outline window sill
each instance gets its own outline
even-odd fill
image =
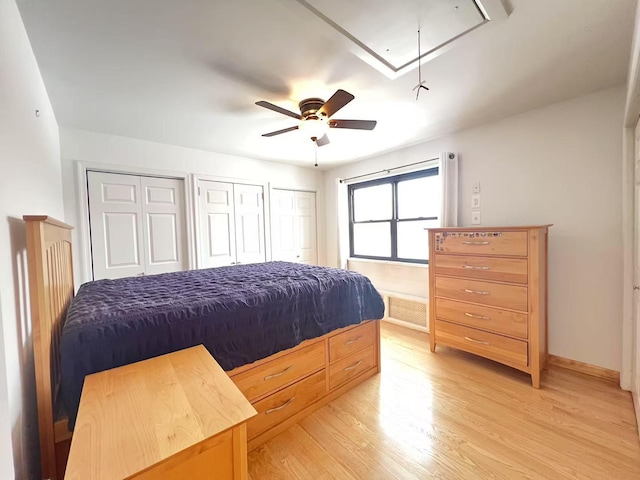
[[[397,261],[383,260],[371,259],[355,257],[348,257],[347,262],[360,262],[376,264],[383,264],[395,266],[406,266],[410,267],[428,269],[430,265],[426,264],[409,262]]]

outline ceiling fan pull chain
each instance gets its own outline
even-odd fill
[[[312,137],[311,140],[313,141],[314,145],[315,163],[314,167],[318,167],[318,150],[317,139],[316,137]]]
[[[418,100],[420,91],[420,86],[422,85],[421,72],[421,33],[419,28],[418,31],[418,68],[419,78],[418,87],[416,93],[416,101]]]
[[[428,90],[430,89],[423,84],[427,81],[422,81],[421,74],[421,33],[419,27],[418,32],[418,64],[419,82],[414,88],[413,90],[416,90],[416,102],[419,98],[419,94],[422,89]]]

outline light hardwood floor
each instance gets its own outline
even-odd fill
[[[554,366],[543,374],[541,390],[533,389],[526,374],[475,356],[439,347],[436,354],[429,353],[429,335],[382,323],[382,372],[263,445],[249,454],[249,471],[251,480],[274,479],[439,479],[640,479],[640,444],[630,395],[613,383]]]

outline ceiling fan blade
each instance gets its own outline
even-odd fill
[[[330,143],[330,141],[326,133],[323,136],[316,140],[316,144],[320,147],[326,145]]]
[[[319,112],[324,114],[328,117],[330,117],[354,99],[355,97],[351,94],[343,90],[339,89],[334,94],[320,109]]]
[[[261,135],[264,137],[270,137],[281,134],[285,133],[299,129],[299,126],[295,125],[297,126],[295,126],[280,130],[264,134]]]
[[[377,124],[377,121],[369,120],[333,120],[328,121],[330,128],[360,129],[361,130],[373,130]]]
[[[257,105],[271,110],[297,119],[299,120],[303,119],[301,115],[268,102],[264,101],[259,101],[255,103]]]

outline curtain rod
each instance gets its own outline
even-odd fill
[[[395,170],[417,165],[430,162],[439,160],[439,157],[434,158],[422,161],[391,168],[355,176],[342,179],[339,180],[340,183],[343,183],[347,181],[359,178],[378,174],[383,173],[389,173]]]

